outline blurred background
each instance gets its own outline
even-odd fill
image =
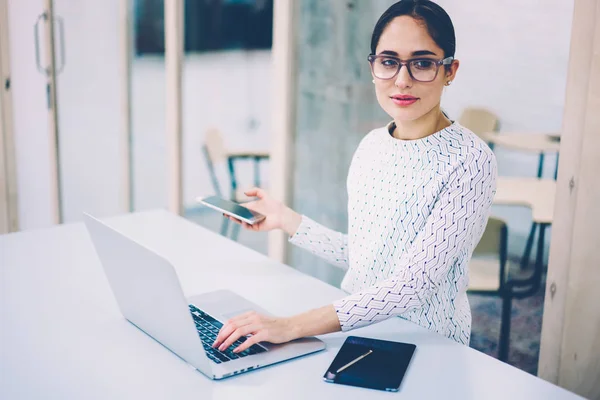
[[[84,210],[102,217],[127,212],[122,203],[125,175],[130,174],[131,212],[168,207],[169,189],[166,113],[165,10],[164,0],[134,0],[126,4],[131,16],[123,35],[122,0],[53,0],[55,26],[57,145],[49,139],[47,75],[36,61],[36,54],[52,53],[43,39],[43,32],[32,29],[50,0],[8,0],[8,10],[15,169],[18,200],[17,231],[49,227],[56,222],[51,193],[58,184],[62,223],[78,222]],[[485,139],[496,152],[504,192],[493,208],[494,221],[483,256],[481,287],[473,287],[470,296],[473,312],[472,347],[536,375],[552,217],[542,210],[552,208],[563,113],[573,4],[565,0],[495,1],[438,0],[454,21],[460,70],[452,86],[444,90],[442,106],[447,113]],[[197,205],[195,197],[216,193],[239,201],[238,189],[257,184],[268,190],[271,182],[271,151],[276,134],[272,128],[273,113],[282,111],[274,102],[273,72],[273,0],[186,0],[183,7],[182,140],[182,214],[190,220],[267,255],[268,234],[238,231],[224,223],[219,215]],[[347,223],[345,184],[348,166],[360,139],[371,130],[390,122],[375,100],[368,63],[370,36],[375,22],[393,0],[298,0],[295,4],[294,53],[294,128],[291,139],[292,167],[287,182],[292,194],[289,206],[327,226],[345,232]],[[293,267],[338,286],[343,273],[306,252],[289,247],[287,260]],[[131,170],[123,169],[123,84],[129,87]],[[499,288],[506,281],[521,282],[520,291],[507,293]],[[58,182],[52,180],[53,154],[58,154]]]

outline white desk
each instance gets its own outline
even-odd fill
[[[538,240],[538,245],[535,268],[538,278],[535,279],[541,281],[543,265],[544,249],[544,245],[545,241],[544,236],[546,228],[551,225],[553,221],[556,191],[556,180],[522,177],[499,177],[497,183],[497,192],[494,200],[494,204],[503,205],[512,205],[525,206],[531,209],[533,222],[527,242],[521,265],[523,268],[528,265],[536,229],[538,225],[540,229]]]
[[[72,224],[49,229],[0,236],[1,276],[1,309],[0,399],[272,399],[388,399],[392,398],[447,399],[569,399],[578,397],[571,393],[474,350],[397,318],[351,333],[358,335],[415,343],[418,348],[399,395],[324,383],[321,377],[347,335],[341,333],[324,336],[328,349],[320,353],[217,382],[207,379],[124,320],[118,309],[83,224]],[[287,315],[326,304],[343,295],[341,291],[189,222],[163,211],[154,211],[110,219],[111,224],[171,260],[176,267],[186,295],[192,295],[219,288],[232,289],[279,315]]]
[[[512,149],[517,150],[532,152],[539,154],[538,172],[537,177],[542,179],[544,158],[545,153],[557,153],[557,157],[554,178],[556,180],[558,169],[558,154],[560,150],[560,135],[553,133],[523,133],[513,132],[506,133],[488,132],[481,135],[482,138],[489,143],[491,147],[498,145]],[[558,138],[558,140],[553,139]]]
[[[555,199],[556,195],[556,181],[548,179],[542,179],[527,177],[498,177],[497,184],[497,191],[493,204],[525,206],[530,208],[532,212],[532,219],[534,223],[543,224],[551,224],[553,220]]]
[[[521,264],[522,268],[528,266],[536,229],[539,224],[540,230],[538,240],[538,245],[535,270],[537,271],[538,280],[541,282],[542,275],[545,239],[544,238],[545,230],[553,221],[556,192],[556,180],[522,177],[499,177],[497,183],[497,192],[494,200],[494,204],[503,205],[510,205],[525,206],[531,209],[533,222],[527,242]]]
[[[537,153],[544,152],[555,153],[560,151],[560,142],[556,140],[553,140],[553,137],[558,137],[558,134],[535,133],[504,133],[490,132],[482,135],[482,138],[488,142],[500,145],[517,150],[528,151]]]

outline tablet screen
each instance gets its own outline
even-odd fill
[[[359,337],[349,336],[344,343],[330,366],[323,377],[327,382],[390,391],[398,391],[401,383],[407,371],[416,348],[415,344],[379,340]],[[361,359],[352,364],[357,358]]]

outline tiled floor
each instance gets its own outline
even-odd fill
[[[523,299],[513,300],[512,309],[509,356],[508,363],[534,375],[537,373],[545,291],[545,278],[541,287],[533,296]],[[470,346],[491,356],[497,357],[502,301],[496,297],[468,295],[472,311],[472,333]],[[509,263],[512,276],[516,277],[520,275],[528,276],[532,272],[528,269],[522,271],[517,263]]]

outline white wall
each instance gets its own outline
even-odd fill
[[[270,51],[228,52],[186,55],[183,68],[183,183],[184,187],[183,200],[185,207],[196,207],[195,198],[200,195],[210,194],[214,192],[201,148],[206,130],[212,127],[217,127],[222,130],[226,146],[233,149],[268,150],[270,141],[270,111],[271,91],[270,85],[271,61]],[[155,57],[134,58],[132,76],[133,84],[134,199],[136,209],[163,207],[167,205],[166,139],[164,135],[165,80],[164,59]],[[252,163],[243,161],[236,164],[236,173],[241,186],[251,185],[253,181]],[[229,180],[225,165],[216,165],[223,193],[228,194]],[[261,181],[268,183],[267,164],[262,164]]]
[[[483,0],[474,1],[440,0],[440,4],[448,11],[455,25],[457,37],[457,57],[462,63],[456,80],[446,93],[443,106],[456,116],[465,107],[475,104],[489,108],[500,116],[502,131],[559,131],[562,123],[573,3],[567,0],[530,0],[526,1],[510,0],[503,1]]]
[[[470,106],[484,106],[500,117],[500,131],[505,132],[553,132],[560,133],[563,117],[573,4],[572,0],[508,0],[504,1],[488,0],[466,1],[452,0],[437,1],[451,16],[456,30],[457,42],[456,56],[461,62],[457,78],[445,92],[442,105],[453,118],[458,118],[464,108]],[[537,176],[538,156],[496,147],[500,175],[513,176]],[[511,207],[495,207],[493,213],[508,220],[512,253],[520,253],[524,238],[529,233],[531,214],[528,209]],[[555,155],[546,155],[544,177],[553,178],[556,161]]]
[[[210,127],[217,127],[222,130],[226,146],[233,149],[270,150],[271,122],[271,51],[234,51],[199,55],[190,55],[185,57],[183,82],[184,88],[184,139],[183,143],[184,171],[184,205],[193,207],[195,198],[200,194],[213,193],[213,188],[208,179],[208,172],[201,151],[205,131]],[[243,161],[236,164],[236,172],[241,187],[252,185],[253,181],[252,162]],[[228,194],[229,180],[228,175],[224,174],[226,168],[222,164],[217,170],[222,174],[221,187]],[[268,164],[262,163],[261,181],[268,185]]]
[[[118,11],[119,0],[54,0],[55,14],[64,20],[65,33],[66,67],[57,77],[59,136],[61,162],[62,198],[65,222],[80,221],[84,210],[100,216],[112,215],[120,212],[121,182],[123,178],[120,157],[121,106],[120,101],[121,78],[119,74],[119,25]],[[57,31],[57,44],[60,39]]]

